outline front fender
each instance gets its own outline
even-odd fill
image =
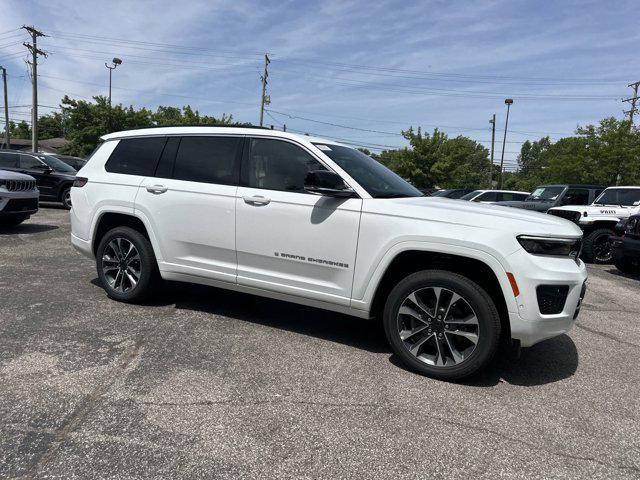
[[[363,295],[359,298],[352,299],[351,306],[354,308],[369,311],[371,307],[376,290],[385,272],[394,259],[401,253],[408,251],[421,251],[455,255],[480,261],[487,265],[493,272],[498,280],[509,312],[518,312],[517,304],[506,274],[509,269],[506,262],[482,250],[456,245],[435,242],[419,241],[403,241],[395,244],[386,251],[371,274],[366,280]],[[354,284],[354,293],[356,289]]]

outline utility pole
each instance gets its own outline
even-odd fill
[[[496,120],[496,116],[497,115],[493,114],[492,119],[488,121],[492,125],[492,129],[491,152],[491,163],[489,171],[489,179],[488,186],[490,190],[492,187],[492,181],[494,162],[494,150],[495,136]]]
[[[37,124],[38,120],[38,106],[37,83],[37,58],[39,54],[47,58],[47,53],[37,48],[37,38],[47,36],[32,26],[22,26],[32,37],[32,43],[30,44],[23,42],[23,45],[31,52],[32,56],[31,67],[32,65],[32,150],[37,153],[38,149],[38,128]]]
[[[504,173],[504,167],[503,169],[504,161],[504,156],[506,140],[506,136],[508,127],[508,121],[509,117],[510,105],[513,104],[513,99],[507,98],[509,99],[505,99],[505,103],[507,106],[507,112],[506,117],[504,134],[503,141],[501,158],[500,169],[500,173],[498,189],[502,189]]]
[[[4,105],[5,127],[5,137],[6,149],[10,149],[10,128],[9,123],[8,104],[7,81],[6,69],[4,67],[0,67],[2,70],[3,81],[4,91]]]
[[[634,113],[638,111],[636,105],[638,98],[638,90],[640,83],[640,81],[633,83],[629,84],[628,87],[632,88],[634,92],[633,97],[621,100],[624,102],[630,102],[631,107],[628,111],[623,111],[625,115],[628,114],[630,123],[630,129],[633,125],[633,121]]]
[[[260,126],[263,126],[264,109],[265,105],[270,105],[270,97],[266,95],[266,87],[268,83],[267,78],[268,80],[268,67],[270,60],[267,53],[265,55],[264,72],[261,77],[262,83],[261,108],[260,113]]]

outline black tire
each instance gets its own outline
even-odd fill
[[[65,209],[70,210],[72,206],[71,202],[71,198],[70,194],[71,190],[71,186],[67,186],[62,189],[60,196],[60,200],[62,204]]]
[[[0,225],[3,226],[16,226],[20,224],[29,218],[29,216],[24,216],[16,217],[13,216],[9,217],[0,217]]]
[[[96,265],[98,276],[105,291],[110,298],[127,303],[138,303],[147,299],[154,289],[159,279],[157,263],[152,246],[148,239],[138,231],[128,227],[116,227],[106,233],[100,241],[96,253]],[[132,287],[129,281],[130,289],[123,288],[119,289],[111,285],[110,273],[105,271],[105,267],[110,268],[109,262],[113,263],[112,259],[107,262],[106,258],[114,257],[110,244],[113,241],[119,242],[117,239],[123,239],[133,245],[137,251],[140,263],[136,263],[136,268],[139,264],[139,273],[136,285]],[[122,287],[122,278],[119,283]]]
[[[605,264],[610,264],[612,261],[612,252],[610,243],[608,240],[609,236],[614,235],[614,230],[607,228],[600,228],[593,231],[586,235],[583,242],[582,258],[586,263]],[[599,251],[601,244],[601,242],[606,242],[609,246],[606,254]]]
[[[425,270],[410,275],[399,282],[389,295],[384,308],[383,321],[386,336],[393,351],[405,365],[412,370],[429,377],[450,381],[460,379],[477,373],[491,361],[500,343],[501,325],[499,314],[491,297],[477,284],[464,276],[443,270]],[[442,288],[458,294],[473,311],[477,320],[477,342],[473,351],[459,363],[447,365],[448,361],[442,366],[430,365],[410,352],[400,335],[399,309],[411,293],[435,287]]]

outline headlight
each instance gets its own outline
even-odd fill
[[[570,257],[577,261],[582,245],[582,238],[575,238],[571,239],[563,238],[551,238],[520,235],[517,239],[521,246],[529,253],[537,255],[558,256]]]

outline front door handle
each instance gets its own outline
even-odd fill
[[[269,204],[271,200],[268,198],[261,196],[244,196],[243,199],[245,203],[258,206],[261,205],[265,205]]]
[[[146,185],[146,189],[149,193],[156,194],[160,194],[165,193],[168,189],[168,188],[162,185],[148,185],[147,187]]]

